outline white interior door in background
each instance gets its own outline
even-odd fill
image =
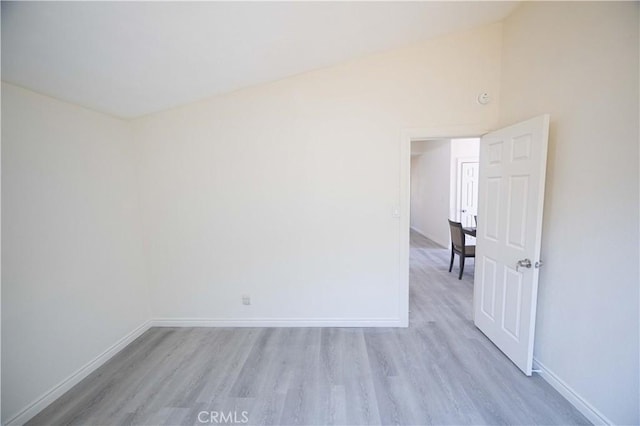
[[[531,375],[533,352],[540,255],[549,119],[549,115],[544,115],[485,135],[481,141],[480,152],[479,203],[474,290],[474,321],[476,326],[504,352],[526,375]]]
[[[459,163],[458,184],[458,193],[457,198],[458,202],[459,220],[463,226],[468,227],[476,226],[475,220],[473,216],[477,214],[478,192],[478,182],[479,162],[472,162],[464,161]]]

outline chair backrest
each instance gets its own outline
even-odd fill
[[[465,242],[465,236],[462,227],[462,223],[448,220],[450,228],[451,238],[453,244],[456,249],[460,250],[464,250]]]

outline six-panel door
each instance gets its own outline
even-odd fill
[[[538,271],[536,264],[540,259],[540,253],[549,116],[545,115],[487,134],[482,138],[480,153],[479,200],[474,292],[474,323],[526,374],[531,375],[538,280]]]

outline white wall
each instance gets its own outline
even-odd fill
[[[398,324],[407,305],[400,293],[400,221],[391,214],[400,201],[399,179],[401,134],[407,128],[443,126],[452,123],[490,129],[497,120],[497,104],[482,107],[474,100],[482,90],[498,94],[501,24],[493,25],[358,60],[265,85],[261,85],[135,120],[133,126],[139,150],[142,200],[154,315],[162,318],[218,320],[255,320],[261,323],[290,319],[317,324]],[[241,305],[242,294],[252,295],[252,306]]]
[[[448,222],[450,206],[450,168],[451,144],[449,140],[419,142],[422,146],[421,154],[412,156],[411,167],[411,215],[410,222],[413,229],[445,248],[450,246],[450,234]]]
[[[584,2],[525,2],[505,22],[502,78],[501,121],[504,126],[545,112],[551,113],[551,131],[547,172],[542,255],[546,265],[541,268],[535,358],[603,416],[616,424],[639,424],[638,288],[639,164],[638,3]]]
[[[2,83],[2,400],[4,423],[150,318],[148,299],[143,263],[138,198],[135,188],[134,158],[129,129],[125,122]]]

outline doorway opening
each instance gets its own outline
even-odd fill
[[[473,308],[472,300],[475,263],[472,257],[465,258],[462,279],[458,278],[462,264],[457,254],[450,273],[451,255],[451,236],[449,220],[460,223],[467,229],[475,229],[478,210],[478,182],[480,137],[467,138],[447,138],[412,140],[410,158],[410,200],[409,229],[410,259],[409,320],[414,326],[433,319],[434,304],[455,303],[463,321],[471,319]],[[466,245],[475,247],[475,238],[470,235],[463,235]]]
[[[434,307],[434,311],[444,307],[458,318],[465,320],[466,311],[471,311],[472,323],[528,376],[532,374],[539,269],[542,265],[541,248],[546,163],[550,116],[545,114],[484,134],[481,139],[478,196],[480,203],[479,228],[475,233],[478,237],[474,254],[475,279],[471,280],[472,293],[465,299],[466,306],[453,307],[445,292]],[[409,326],[409,308],[413,306],[409,296],[411,275],[425,272],[414,262],[413,249],[410,245],[411,235],[410,214],[401,215],[401,263],[400,289],[406,305],[401,305],[401,315],[406,312],[402,319]],[[401,207],[411,214],[411,147],[413,141],[438,140],[434,138],[420,138],[414,130],[404,132],[401,147],[401,188],[400,193]],[[435,274],[421,282],[448,281],[447,274]],[[459,235],[463,230],[461,223],[451,223],[451,235],[455,235],[454,227]],[[461,159],[460,170],[473,171],[472,165],[464,166]],[[431,290],[433,295],[439,293],[436,287]],[[436,258],[426,251],[424,256]],[[447,289],[441,285],[441,294]],[[461,182],[466,178],[463,172]]]
[[[479,146],[481,140],[477,138],[452,138],[417,140],[411,141],[410,184],[410,216],[409,225],[411,230],[429,239],[440,246],[449,249],[451,241],[448,219],[461,223],[465,227],[476,227],[478,196]]]

